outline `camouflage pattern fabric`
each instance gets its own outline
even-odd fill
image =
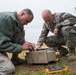
[[[73,26],[76,24],[76,17],[69,13],[64,13],[66,12],[62,13],[55,13],[54,15],[54,19],[52,25],[48,26],[45,22],[43,25],[43,28],[40,36],[37,43],[38,45],[42,46],[43,43],[47,43],[45,44],[49,46],[49,47],[53,47],[59,45],[65,44],[69,47],[75,47],[76,45],[76,27]],[[59,34],[57,35],[52,36],[51,34],[48,38],[48,33],[51,32],[53,32],[55,28],[59,29]]]

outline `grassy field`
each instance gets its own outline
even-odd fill
[[[62,57],[59,56],[60,60],[56,62],[52,62],[47,64],[37,65],[32,65],[24,63],[24,64],[17,66],[16,65],[16,69],[15,74],[12,75],[76,75],[76,61],[74,62],[68,62],[67,60],[68,56]],[[64,73],[63,71],[63,73],[49,74],[46,73],[45,70],[46,67],[57,66],[63,66],[61,65],[66,65],[67,66],[69,70],[68,71]],[[25,58],[24,52],[20,54],[19,57],[23,59]],[[9,56],[11,57],[10,53]]]
[[[12,75],[76,75],[76,61],[72,62],[68,62],[67,60],[68,56],[61,57],[61,56],[57,54],[57,58],[61,59],[60,60],[56,62],[52,62],[45,65],[46,64],[38,65],[32,65],[24,63],[24,64],[17,66],[16,65],[16,70],[14,74]],[[47,67],[56,66],[63,66],[61,65],[66,65],[68,67],[68,71],[66,72],[59,73],[53,74],[47,74],[45,71],[46,66]],[[20,58],[25,59],[25,52],[22,52],[19,56]],[[11,54],[8,54],[10,58],[11,58]]]

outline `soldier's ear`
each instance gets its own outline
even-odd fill
[[[21,14],[21,16],[26,15],[26,12],[22,11]]]

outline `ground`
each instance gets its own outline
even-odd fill
[[[67,56],[65,57],[61,57],[59,61],[55,62],[53,62],[49,64],[43,65],[45,64],[39,65],[31,65],[23,63],[25,64],[18,66],[16,66],[16,69],[15,74],[12,75],[49,75],[45,72],[45,68],[49,66],[59,66],[66,65],[68,67],[68,71],[64,73],[60,73],[56,74],[58,73],[54,74],[48,74],[51,75],[76,75],[76,62],[67,62]]]
[[[76,61],[72,62],[68,62],[67,60],[68,56],[63,56],[63,57],[57,54],[57,58],[61,59],[60,60],[56,62],[52,62],[47,64],[35,65],[37,64],[33,65],[27,64],[25,63],[21,65],[17,66],[16,65],[16,70],[14,74],[12,75],[76,75]],[[47,67],[56,66],[63,66],[61,65],[66,65],[68,67],[68,71],[54,74],[47,74],[45,71],[46,66]],[[22,52],[19,56],[20,58],[25,59],[25,52]],[[11,54],[7,54],[9,55],[9,58],[11,58]]]

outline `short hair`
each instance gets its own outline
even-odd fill
[[[26,12],[28,15],[33,15],[34,16],[32,11],[29,9],[23,9],[22,11]]]

